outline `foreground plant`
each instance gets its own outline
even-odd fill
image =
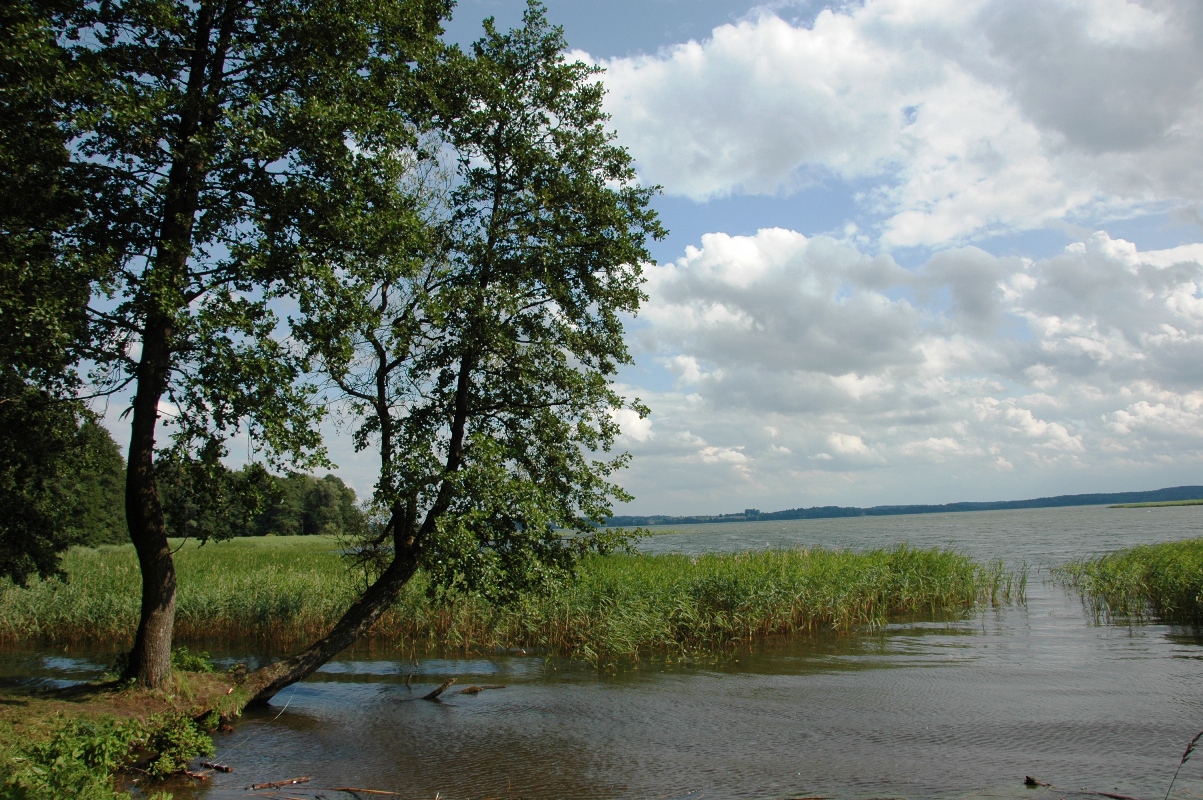
[[[1194,751],[1197,744],[1203,736],[1203,731],[1199,731],[1188,743],[1182,755],[1173,775],[1165,796],[1164,800],[1168,799],[1181,769],[1187,762]]]
[[[192,759],[213,755],[213,742],[188,716],[171,713],[151,717],[147,720],[108,718],[93,719],[63,718],[46,736],[12,743],[0,763],[0,799],[73,797],[82,800],[115,800],[129,798],[128,794],[114,789],[113,778],[120,773],[133,771],[152,779],[161,779],[184,771]]]

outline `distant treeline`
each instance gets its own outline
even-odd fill
[[[617,516],[610,518],[607,524],[612,527],[626,527],[830,518],[919,514],[1096,505],[1124,503],[1158,502],[1203,499],[1203,486],[1182,486],[1149,491],[1068,495],[1011,501],[977,502],[964,502],[939,505],[886,505],[867,508],[831,506],[800,508],[771,512],[762,512],[757,509],[745,509],[743,513],[703,516]]]
[[[355,492],[332,473],[320,479],[295,472],[284,476],[272,475],[255,463],[234,471],[222,466],[200,468],[196,465],[181,466],[163,458],[155,465],[169,536],[225,539],[234,537],[274,535],[334,535],[357,534],[366,531],[367,517],[358,505]]]
[[[272,475],[256,463],[235,471],[221,465],[183,464],[162,457],[155,468],[169,535],[202,538],[221,538],[268,535],[355,534],[366,530],[367,517],[359,506],[355,492],[333,474],[320,478],[302,474]],[[63,471],[60,494],[73,504],[71,542],[92,546],[129,542],[124,506],[125,464],[119,448],[105,428],[90,421],[81,426],[80,435],[87,458],[79,459],[77,467]]]

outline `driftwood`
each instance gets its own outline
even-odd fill
[[[1024,785],[1032,787],[1044,787],[1068,794],[1095,796],[1105,797],[1111,800],[1140,800],[1131,796],[1101,791],[1096,791],[1083,789],[1079,790],[1062,789],[1051,784],[1040,780],[1031,776],[1025,776]]]
[[[310,778],[306,776],[278,781],[254,784],[247,788],[251,790],[276,789],[280,787],[310,782]]]
[[[397,796],[399,797],[400,793],[396,792],[350,787],[334,787],[328,791],[334,791],[354,793],[360,793],[372,795]]]
[[[471,685],[460,690],[455,694],[465,694],[474,695],[486,690],[508,688],[504,685]]]
[[[233,772],[233,767],[206,761],[201,763],[201,767],[218,771],[224,773],[229,773]]]
[[[446,681],[434,690],[421,698],[424,700],[435,700],[453,684],[456,682],[456,678],[452,677]]]

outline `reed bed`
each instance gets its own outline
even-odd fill
[[[955,618],[979,605],[1022,601],[1027,572],[1006,570],[1001,563],[980,564],[957,552],[899,547],[862,552],[817,549],[763,551],[690,557],[679,555],[619,555],[586,559],[577,576],[550,593],[524,596],[509,605],[494,605],[478,595],[436,596],[420,573],[370,634],[374,644],[392,644],[416,655],[518,648],[601,663],[655,653],[677,653],[745,647],[765,637],[833,631],[843,633],[901,618]],[[189,542],[177,555],[179,586],[176,635],[179,642],[196,648],[248,643],[271,652],[293,648],[320,635],[351,602],[362,579],[349,572],[334,540],[318,537],[267,537],[197,546]],[[0,640],[12,644],[54,643],[127,647],[137,621],[139,576],[132,547],[72,550],[64,564],[70,579],[0,587]]]
[[[1203,622],[1203,537],[1190,540],[1135,546],[1104,555],[1080,559],[1055,568],[1052,574],[1061,582],[1077,590],[1096,616],[1108,619],[1152,617],[1165,622],[1197,625]]]

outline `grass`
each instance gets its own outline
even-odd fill
[[[862,552],[810,549],[706,555],[620,555],[587,559],[577,578],[550,595],[528,596],[509,606],[495,606],[475,595],[434,600],[421,573],[369,635],[374,642],[425,654],[519,648],[602,663],[654,653],[676,653],[744,647],[763,637],[824,631],[846,632],[903,617],[956,617],[978,605],[1022,600],[1027,572],[1013,573],[998,563],[983,565],[953,551],[900,547]],[[188,542],[176,555],[179,580],[176,642],[195,647],[250,644],[271,651],[287,650],[319,636],[354,598],[358,585],[331,539],[316,537],[265,537],[198,546]],[[0,641],[19,645],[43,643],[127,647],[137,619],[139,578],[132,547],[73,550],[64,562],[70,580],[0,587]]]
[[[187,541],[175,556],[179,590],[175,632],[177,642],[194,645],[252,638],[288,646],[317,635],[350,603],[355,589],[333,539],[325,537],[263,537],[200,545]],[[69,580],[36,582],[26,589],[7,584],[0,590],[0,642],[29,642],[129,646],[138,619],[140,575],[132,545],[72,549],[62,562]]]
[[[1203,622],[1203,538],[1133,547],[1100,556],[1078,560],[1054,569],[1054,577],[1078,590],[1097,616],[1108,618],[1143,618],[1149,615],[1164,622],[1192,624]]]
[[[1203,505],[1203,499],[1194,499],[1190,500],[1186,500],[1168,501],[1120,504],[1108,506],[1108,508],[1124,508],[1128,509],[1135,508],[1167,507],[1174,506],[1180,506]]]

